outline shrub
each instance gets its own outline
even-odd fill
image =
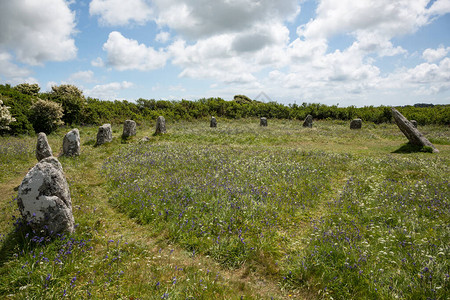
[[[14,89],[23,94],[29,95],[32,96],[38,96],[40,89],[39,85],[37,84],[22,83],[14,87]]]
[[[30,107],[30,120],[33,125],[35,132],[44,132],[48,134],[55,130],[58,126],[64,124],[64,123],[61,119],[63,115],[63,110],[61,104],[52,101],[39,99]]]
[[[8,130],[10,129],[8,125],[11,123],[16,121],[15,118],[13,118],[9,110],[9,107],[3,105],[3,101],[1,99],[0,101],[0,130]]]
[[[74,123],[79,124],[83,122],[83,112],[86,105],[86,100],[84,96],[82,91],[77,87],[73,85],[64,84],[59,86],[52,86],[52,92],[46,95],[48,99],[61,104],[64,112],[64,115],[62,119],[66,124],[72,124]]]

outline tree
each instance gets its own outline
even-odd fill
[[[63,115],[63,110],[61,104],[52,101],[39,99],[30,107],[30,120],[34,128],[35,132],[44,132],[48,134],[55,130],[58,126],[64,124],[64,123],[61,119]]]
[[[61,104],[64,111],[64,115],[62,120],[67,124],[80,123],[83,121],[83,110],[86,105],[86,100],[84,96],[82,91],[77,87],[73,85],[64,84],[59,86],[52,86],[52,91],[50,94],[50,99]]]

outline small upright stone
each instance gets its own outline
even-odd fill
[[[351,121],[350,125],[350,129],[361,129],[362,127],[362,120],[358,118],[359,119],[355,119]]]
[[[304,121],[303,126],[303,127],[307,127],[312,128],[313,122],[313,117],[311,115],[307,115],[307,116]]]
[[[163,116],[159,116],[156,123],[156,127],[155,134],[165,134],[166,132],[165,120]]]
[[[217,127],[217,121],[215,117],[213,116],[212,115],[210,122],[210,127],[214,128]]]
[[[45,158],[53,156],[51,148],[48,142],[48,141],[47,137],[45,133],[42,132],[38,134],[38,135],[36,147],[36,157],[38,161],[39,161]]]
[[[74,232],[74,220],[72,212],[70,192],[68,184],[64,175],[62,167],[60,163],[54,156],[43,159],[34,166],[27,174],[19,187],[17,200],[20,212],[27,225],[38,232],[44,231],[45,234],[54,234],[64,232]]]
[[[76,128],[68,132],[65,136],[63,140],[63,155],[68,156],[79,156],[80,154],[80,137],[79,130]]]
[[[267,118],[265,117],[261,117],[260,120],[260,126],[267,127],[268,125]]]
[[[130,137],[136,135],[136,122],[132,120],[126,120],[124,123],[123,131],[123,135],[122,136],[126,138],[126,137]]]
[[[109,124],[103,124],[105,125],[100,126],[98,130],[97,136],[97,140],[96,145],[101,145],[112,141],[112,132],[111,125]]]
[[[440,152],[435,148],[433,144],[416,129],[411,122],[406,119],[399,111],[394,108],[391,108],[392,115],[396,123],[399,128],[408,139],[411,144],[419,146],[427,146],[432,148],[434,153]]]
[[[416,128],[418,127],[418,124],[416,120],[410,120],[411,124]]]

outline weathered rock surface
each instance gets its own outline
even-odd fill
[[[261,117],[260,120],[260,126],[267,127],[268,125],[267,118],[265,117]]]
[[[43,230],[47,234],[65,232],[74,232],[74,220],[72,212],[71,200],[69,188],[60,163],[55,157],[49,157],[43,159],[34,166],[27,174],[19,187],[18,194],[18,204],[23,220],[33,229],[39,231]]]
[[[435,148],[433,144],[416,129],[411,122],[404,117],[399,111],[391,107],[392,115],[396,123],[399,128],[408,139],[411,144],[421,146],[427,146],[432,148],[434,153],[440,152]]]
[[[79,130],[76,128],[68,132],[65,136],[63,140],[63,155],[68,156],[76,156],[80,155],[80,135]]]
[[[210,127],[214,127],[213,128],[217,127],[217,121],[215,117],[213,117],[215,116],[211,117],[210,123]]]
[[[350,129],[361,129],[362,127],[362,120],[358,118],[359,119],[355,119],[351,121],[350,125]]]
[[[123,133],[122,137],[130,137],[136,135],[136,122],[132,120],[127,120],[124,122]]]
[[[101,126],[100,126],[98,130],[97,136],[97,140],[96,145],[101,145],[105,143],[113,141],[112,140],[112,132],[111,125],[109,124],[105,124]]]
[[[410,120],[411,124],[416,128],[418,127],[418,124],[416,120]]]
[[[39,161],[45,158],[53,156],[51,147],[50,146],[47,137],[45,133],[42,132],[38,134],[38,135],[36,147],[36,157],[38,161]]]
[[[312,128],[313,122],[313,117],[311,115],[307,115],[307,116],[304,121],[303,126],[303,127],[307,127]]]
[[[156,122],[156,127],[155,134],[165,134],[166,132],[165,120],[163,116],[159,116]]]

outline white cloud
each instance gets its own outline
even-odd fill
[[[142,25],[151,20],[153,13],[148,1],[144,0],[91,0],[89,7],[90,16],[97,15],[100,17],[100,24],[108,26],[120,26],[134,23]]]
[[[440,48],[434,49],[429,48],[425,50],[424,51],[422,57],[428,62],[434,62],[439,60],[445,57],[450,51],[450,47],[445,48],[442,46],[438,47]]]
[[[120,71],[129,70],[134,70],[147,71],[161,68],[165,65],[168,55],[163,51],[157,51],[153,48],[139,43],[135,40],[125,38],[120,32],[114,31],[109,34],[107,42],[103,46],[103,50],[107,51],[107,65],[112,67]]]
[[[39,83],[36,79],[30,76],[31,75],[31,71],[25,68],[20,67],[12,62],[13,58],[9,53],[5,52],[0,52],[0,79],[4,80],[8,83],[14,85],[22,83]]]
[[[170,39],[170,33],[166,32],[163,31],[163,32],[158,33],[156,37],[155,38],[156,41],[161,43],[163,44],[167,43]]]
[[[298,30],[299,35],[309,38],[326,38],[339,33],[348,32],[358,32],[362,34],[366,32],[370,32],[377,35],[383,36],[388,40],[395,36],[412,33],[420,27],[428,23],[429,19],[429,11],[425,8],[430,0],[417,0],[413,1],[397,0],[362,1],[346,0],[334,1],[336,0],[321,0],[316,11],[317,17]]]
[[[32,65],[39,65],[46,61],[65,61],[76,57],[77,50],[74,40],[72,36],[75,32],[75,15],[70,9],[64,0],[45,0],[37,1],[15,0],[13,1],[0,1],[0,47],[12,50],[19,61]]]
[[[95,81],[94,75],[93,71],[89,70],[87,71],[81,71],[71,74],[68,80],[68,82],[77,83],[82,82],[87,83],[91,83]]]
[[[191,39],[195,39],[208,37],[220,34],[245,31],[257,24],[272,23],[292,19],[299,13],[300,9],[297,0],[281,0],[277,1],[267,0],[218,0],[214,1],[194,0],[189,1],[177,0],[154,0],[155,5],[158,15],[156,22],[161,26],[168,26],[184,36]]]
[[[91,61],[91,65],[95,67],[104,67],[105,65],[103,59],[99,57],[97,57],[97,58]]]
[[[90,89],[84,91],[87,96],[100,99],[103,100],[113,100],[117,99],[117,95],[120,90],[128,89],[134,86],[134,84],[130,82],[126,81],[121,81],[123,82],[113,82],[106,84],[101,85],[97,85]]]

